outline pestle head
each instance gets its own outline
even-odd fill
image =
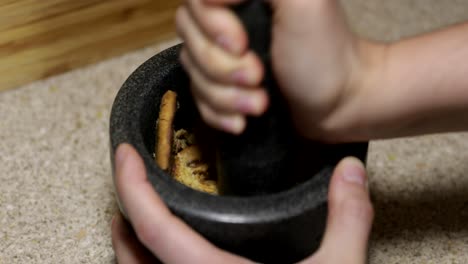
[[[261,59],[265,68],[265,77],[262,84],[267,90],[270,100],[270,106],[266,113],[259,117],[248,117],[246,130],[242,134],[237,136],[221,132],[219,136],[217,159],[218,186],[221,193],[227,195],[247,196],[274,193],[290,188],[294,183],[294,178],[291,174],[296,155],[297,136],[293,126],[287,106],[282,97],[272,72],[270,56],[272,21],[272,12],[270,6],[262,0],[247,1],[233,8],[241,20],[248,33],[249,41],[249,48],[255,52]]]

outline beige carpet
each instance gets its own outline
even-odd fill
[[[127,76],[141,63],[173,42],[154,46],[46,80],[36,82],[12,91],[0,93],[0,263],[115,263],[109,229],[111,216],[117,209],[114,199],[108,151],[108,117],[113,98]],[[372,143],[368,163],[373,197],[376,208],[376,220],[370,246],[370,263],[468,263],[468,134],[444,135],[376,142]],[[459,21],[468,20],[468,1],[464,0],[396,0],[388,1],[350,0],[344,1],[354,28],[363,35],[382,40],[393,40]]]

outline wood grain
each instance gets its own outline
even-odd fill
[[[0,91],[15,87],[33,80],[40,79],[119,54],[132,49],[140,48],[155,42],[175,36],[173,17],[176,9],[180,2],[179,0],[72,0],[49,0],[45,1],[29,0],[20,0],[14,1],[0,0],[0,56]]]

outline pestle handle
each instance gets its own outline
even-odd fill
[[[272,31],[272,11],[269,4],[262,0],[250,0],[233,7],[233,10],[241,21],[248,35],[249,49],[255,52],[260,58],[265,67],[271,67],[270,54]],[[270,72],[267,72],[263,82],[274,79]]]
[[[222,194],[227,195],[247,196],[274,193],[291,187],[292,183],[288,174],[291,170],[292,162],[294,158],[294,147],[296,138],[287,107],[280,93],[279,89],[272,73],[270,54],[272,23],[272,11],[268,3],[262,0],[252,0],[233,7],[235,12],[241,20],[248,34],[249,40],[249,48],[255,52],[261,59],[265,68],[265,77],[262,84],[267,90],[270,100],[270,106],[266,113],[260,117],[248,117],[247,126],[243,134],[236,136],[221,132],[218,153],[217,169],[218,175],[218,186]]]

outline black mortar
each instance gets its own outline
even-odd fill
[[[222,196],[214,196],[193,190],[177,182],[155,164],[153,157],[155,138],[155,123],[158,115],[161,96],[169,89],[176,90],[181,108],[177,111],[175,123],[176,128],[186,128],[195,127],[200,119],[198,112],[193,103],[189,88],[189,80],[178,59],[181,45],[178,45],[162,52],[141,65],[128,79],[120,90],[113,105],[110,122],[111,161],[113,166],[115,152],[118,145],[125,142],[134,146],[144,161],[149,181],[174,214],[181,218],[194,229],[219,247],[263,263],[290,263],[300,260],[314,252],[319,245],[325,225],[327,210],[327,193],[329,181],[333,168],[340,159],[350,155],[355,156],[364,161],[367,153],[367,143],[339,145],[323,145],[312,142],[307,142],[310,147],[299,157],[309,168],[308,179],[302,183],[287,190],[272,194],[246,197]]]

